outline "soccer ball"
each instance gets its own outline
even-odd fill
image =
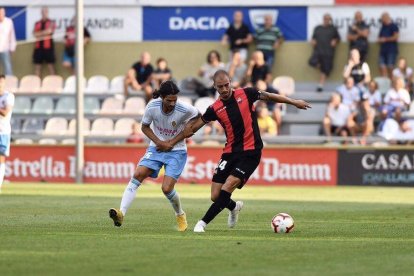
[[[279,213],[273,217],[271,221],[271,226],[275,233],[289,233],[293,231],[294,227],[294,221],[292,217],[289,214],[285,213]]]

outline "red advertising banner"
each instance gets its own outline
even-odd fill
[[[414,0],[336,0],[335,3],[335,4],[339,5],[343,4],[348,5],[414,5]]]
[[[260,165],[250,179],[248,184],[261,185],[337,185],[337,149],[266,148],[263,153]],[[12,155],[6,160],[6,178],[11,181],[36,182],[74,182],[75,176],[75,148],[68,146],[13,146]],[[147,149],[124,146],[86,146],[85,151],[84,183],[127,183],[131,176],[137,163]],[[221,148],[191,147],[189,151],[187,163],[179,182],[203,184],[210,183],[214,170],[222,152]],[[162,174],[157,180],[161,180]]]

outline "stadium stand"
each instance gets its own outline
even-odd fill
[[[213,98],[207,97],[200,97],[202,98],[198,98],[194,103],[194,106],[202,113],[204,113],[209,106],[214,103],[215,100]]]
[[[112,79],[110,83],[110,87],[109,92],[115,94],[121,93],[121,95],[124,91],[124,82],[125,76],[121,75],[113,78]]]
[[[43,135],[65,135],[67,131],[68,125],[68,123],[66,119],[61,117],[51,117],[46,123],[45,128],[43,132]]]
[[[110,97],[108,98],[107,98],[103,101],[102,106],[99,112],[101,113],[99,114],[118,114],[122,113],[124,100],[121,98]]]
[[[85,90],[85,93],[107,93],[109,90],[109,80],[106,76],[100,75],[95,75],[88,79],[87,86]]]
[[[85,97],[84,100],[84,113],[87,114],[96,114],[99,112],[100,108],[100,103],[98,98],[94,97]]]
[[[289,96],[295,93],[295,82],[293,78],[289,76],[279,76],[275,78],[272,83],[273,87],[278,90],[281,94]]]
[[[15,93],[18,89],[18,78],[16,76],[8,75],[7,74],[6,79],[5,90],[8,91]]]
[[[379,91],[380,91],[381,95],[385,95],[391,87],[391,80],[389,78],[385,77],[376,77],[373,79],[377,82]]]
[[[36,118],[28,118],[26,119],[25,119],[22,125],[21,133],[24,134],[39,134],[43,133],[44,125],[44,123],[42,119]]]
[[[19,113],[28,114],[31,110],[32,106],[31,99],[28,97],[22,96],[18,96],[16,97],[15,98],[15,103],[13,108],[13,112],[15,113]]]
[[[65,93],[71,94],[75,93],[76,87],[76,77],[74,76],[70,76],[66,79],[63,90],[62,92]],[[86,87],[86,78],[84,78],[84,87]]]
[[[69,121],[68,128],[66,134],[69,135],[75,135],[76,133],[76,129],[77,123],[76,119],[72,119]],[[90,131],[91,123],[89,119],[85,118],[84,117],[83,126],[83,134],[85,135],[89,135]]]
[[[51,75],[47,76],[43,79],[42,84],[40,91],[46,93],[58,93],[62,92],[63,84],[63,79],[61,76],[55,75]]]
[[[54,145],[58,144],[57,140],[52,138],[41,138],[43,139],[39,139],[38,144],[43,145]]]
[[[114,135],[121,135],[126,136],[130,134],[131,132],[132,125],[136,122],[134,119],[130,118],[121,118],[116,121],[114,128]]]
[[[54,113],[61,114],[75,114],[76,110],[76,102],[74,97],[66,97],[68,96],[60,98],[57,100],[56,107]]]
[[[24,93],[36,93],[40,91],[41,87],[41,80],[38,76],[34,75],[26,75],[28,76],[24,76],[20,81],[20,84],[18,90],[15,92]]]
[[[34,100],[33,105],[31,111],[31,113],[38,114],[52,114],[54,109],[54,104],[53,99],[47,96],[39,96]]]
[[[92,136],[108,136],[113,134],[114,124],[113,120],[109,118],[99,118],[94,121],[93,122],[91,127],[90,134]]]
[[[123,114],[132,114],[143,115],[145,108],[145,101],[143,98],[139,97],[130,97],[125,101],[125,105],[123,110]]]

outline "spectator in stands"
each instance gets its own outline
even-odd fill
[[[167,61],[165,58],[159,57],[156,62],[157,66],[152,76],[154,87],[154,88],[158,89],[159,88],[161,83],[167,80],[171,80],[172,76],[172,71],[169,69]]]
[[[351,109],[349,110],[354,110],[356,107],[360,99],[360,91],[354,84],[354,80],[352,77],[348,77],[344,79],[344,83],[341,86],[337,87],[336,92],[340,95],[342,99],[341,102],[346,105]]]
[[[220,70],[225,68],[225,64],[221,61],[221,57],[218,51],[214,50],[211,50],[207,55],[207,63],[203,64],[200,68],[198,74],[200,78],[201,83],[203,87],[200,91],[196,91],[200,97],[208,96],[212,96],[215,94],[215,90],[213,87],[213,77],[216,71]]]
[[[405,58],[401,57],[398,62],[397,67],[392,71],[392,75],[393,79],[396,78],[403,78],[405,81],[406,89],[411,93],[413,93],[413,77],[414,77],[413,73],[413,69],[407,65],[407,61]]]
[[[258,124],[261,135],[265,137],[268,136],[276,136],[278,131],[277,125],[276,123],[269,114],[269,111],[265,102],[262,101],[257,103],[256,107],[257,117]]]
[[[385,121],[386,118],[395,118],[399,123],[401,120],[401,113],[407,110],[409,106],[411,101],[409,93],[405,88],[404,79],[400,77],[393,80],[393,87],[387,93],[384,98],[384,105],[382,108],[382,117]]]
[[[6,167],[6,157],[8,157],[10,153],[11,126],[10,120],[11,122],[12,111],[15,101],[15,96],[10,92],[5,90],[6,82],[5,75],[0,75],[0,138],[1,136],[0,143],[0,194],[1,192],[1,188],[4,179]]]
[[[10,18],[6,17],[5,11],[5,7],[0,7],[0,61],[3,67],[4,73],[6,75],[13,75],[12,65],[11,60],[11,53],[15,52],[16,46],[16,39],[13,21]]]
[[[367,95],[368,94],[360,94],[360,100],[357,105],[356,109],[352,113],[351,118],[348,122],[348,127],[354,144],[359,144],[356,138],[358,133],[362,135],[359,141],[360,145],[366,145],[366,140],[369,135],[371,135],[374,130],[374,112],[371,110]]]
[[[267,108],[271,113],[272,118],[273,118],[277,125],[277,129],[280,129],[282,122],[282,111],[284,107],[285,109],[285,104],[282,103],[266,102],[266,106]],[[280,94],[278,90],[275,89],[271,86],[266,84],[266,82],[262,80],[258,80],[256,83],[255,88],[262,91],[266,91],[270,93],[276,94]]]
[[[271,79],[272,77],[271,72],[268,66],[265,62],[263,52],[261,51],[255,51],[252,55],[246,75],[249,82],[246,86],[255,86],[258,80],[263,80],[267,84],[271,83]]]
[[[341,96],[336,93],[332,93],[330,101],[328,104],[325,116],[323,120],[323,128],[326,136],[330,142],[332,136],[338,136],[345,137],[349,136],[349,129],[347,128],[347,124],[349,120],[351,115],[351,111],[349,107],[341,102]]]
[[[274,62],[275,56],[275,52],[280,46],[283,43],[284,39],[283,35],[279,28],[276,26],[274,24],[272,15],[265,15],[264,20],[264,26],[256,31],[255,39],[256,41],[256,50],[263,51],[264,59],[270,70],[272,70]]]
[[[333,61],[336,47],[340,41],[340,37],[337,29],[332,23],[332,18],[330,14],[324,14],[323,19],[323,24],[316,26],[313,32],[311,43],[312,43],[314,49],[311,57],[308,64],[320,70],[320,74],[319,83],[317,89],[318,92],[322,92],[325,83],[327,78],[330,74],[333,68]]]
[[[239,88],[245,85],[246,74],[247,70],[247,66],[243,61],[241,57],[241,52],[237,51],[236,49],[233,53],[232,59],[226,66],[226,70],[229,74],[230,78],[232,79],[232,83],[234,88]]]
[[[124,85],[124,91],[126,98],[129,93],[135,94],[142,90],[145,94],[145,96],[147,103],[152,97],[152,88],[151,84],[152,80],[153,68],[151,64],[150,65],[151,57],[148,52],[143,52],[139,61],[133,64],[131,68],[129,69],[125,78]]]
[[[62,66],[67,69],[68,69],[71,74],[74,74],[75,70],[75,51],[76,35],[75,18],[72,18],[71,23],[72,24],[68,26],[65,31],[65,47],[63,57],[63,61]],[[91,38],[91,37],[90,33],[86,27],[84,27],[84,45],[88,44],[90,42]]]
[[[365,61],[368,53],[368,46],[369,48],[368,40],[369,32],[370,34],[369,26],[364,20],[361,11],[357,11],[354,16],[354,20],[353,24],[349,27],[348,31],[347,38],[350,43],[350,50],[355,49],[359,51],[362,61]]]
[[[380,68],[382,76],[392,78],[392,71],[394,67],[397,58],[398,52],[398,44],[397,44],[399,37],[399,29],[397,25],[392,22],[390,15],[386,12],[384,12],[381,17],[382,25],[379,34],[380,51],[379,60]]]
[[[359,51],[356,49],[352,49],[350,52],[348,62],[344,69],[343,77],[345,78],[352,77],[354,80],[355,85],[361,90],[365,90],[362,88],[368,84],[371,79],[370,69],[367,63],[361,60]]]
[[[224,130],[221,126],[217,121],[213,121],[206,124],[203,129],[203,134],[204,138],[208,138],[209,136],[214,135],[220,136],[224,135]]]
[[[53,35],[55,30],[55,24],[48,16],[49,12],[47,7],[42,7],[41,12],[42,20],[37,21],[34,26],[33,34],[36,39],[35,46],[33,54],[33,62],[35,66],[35,74],[41,78],[41,74],[42,64],[45,62],[47,65],[50,75],[55,75],[56,73],[54,65],[55,63],[55,55]]]
[[[379,91],[377,82],[375,80],[371,80],[368,85],[368,94],[367,92],[368,100],[372,110],[374,110],[377,115],[378,112],[376,111],[379,111],[382,104],[382,96],[380,91]]]
[[[234,54],[236,50],[240,53],[240,57],[243,63],[246,61],[248,53],[248,45],[252,42],[253,38],[247,25],[243,21],[243,15],[242,11],[238,10],[234,12],[233,18],[233,22],[226,31],[221,41],[224,46],[230,42],[230,60],[232,60],[233,53]]]
[[[131,128],[131,132],[128,136],[126,140],[126,143],[143,143],[144,141],[143,135],[141,131],[140,130],[140,124],[137,122],[136,122],[132,124]]]

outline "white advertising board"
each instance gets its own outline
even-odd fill
[[[142,8],[138,7],[112,7],[106,6],[102,7],[86,6],[84,13],[84,23],[91,34],[93,41],[106,42],[134,42],[142,40]],[[56,29],[54,37],[57,41],[63,40],[65,29],[70,23],[75,11],[73,7],[53,6],[49,8],[49,18],[56,21]],[[33,39],[33,30],[35,22],[41,19],[41,7],[31,7],[27,10],[26,31],[26,35],[27,39]]]
[[[308,39],[311,39],[313,30],[317,25],[322,24],[322,18],[325,13],[331,14],[335,25],[337,27],[343,41],[346,41],[346,36],[348,31],[348,27],[352,24],[355,12],[360,11],[362,12],[366,23],[370,25],[370,32],[369,41],[373,42],[377,41],[378,36],[381,26],[380,20],[381,14],[385,11],[389,13],[395,23],[399,26],[400,32],[400,37],[399,41],[404,42],[414,42],[414,6],[396,6],[398,7],[390,6],[360,6],[356,7],[350,6],[343,6],[339,7],[308,7]]]

